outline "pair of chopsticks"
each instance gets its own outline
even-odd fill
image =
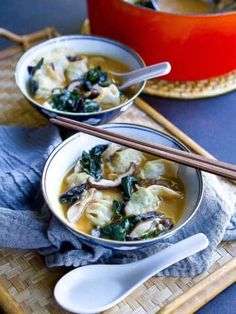
[[[76,121],[67,118],[59,117],[49,119],[52,123],[65,128],[86,133],[90,135],[94,136],[113,142],[150,154],[169,160],[191,167],[211,173],[217,175],[230,179],[236,180],[236,166],[220,161],[212,159],[189,152],[183,151],[173,148],[158,144],[147,143],[125,136],[118,134],[93,126],[89,125]]]

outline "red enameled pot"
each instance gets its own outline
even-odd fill
[[[236,69],[236,12],[218,14],[200,15],[181,15],[155,11],[126,3],[121,0],[87,0],[89,17],[92,34],[107,37],[120,41],[134,49],[142,56],[147,65],[163,61],[169,61],[172,66],[172,72],[164,79],[183,81],[205,79],[227,73]]]

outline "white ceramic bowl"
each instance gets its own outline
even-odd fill
[[[48,55],[53,50],[59,48],[67,48],[79,53],[84,53],[101,55],[117,59],[127,65],[131,71],[145,66],[144,62],[138,54],[126,46],[118,42],[106,38],[91,36],[80,36],[78,35],[74,36],[65,36],[59,37],[46,41],[41,44],[37,45],[25,52],[16,65],[15,75],[16,83],[24,96],[35,108],[48,117],[54,117],[57,115],[66,117],[86,123],[96,125],[105,123],[116,117],[131,106],[135,98],[140,94],[144,87],[146,82],[139,83],[136,94],[132,96],[129,100],[116,107],[95,113],[78,113],[64,112],[53,109],[46,108],[33,99],[29,93],[27,85],[29,80],[29,74],[27,68],[30,65],[34,64],[34,61],[39,59],[44,55]]]
[[[66,173],[78,159],[83,150],[88,150],[98,144],[108,143],[107,141],[85,134],[77,133],[61,143],[52,153],[49,157],[45,165],[42,178],[42,189],[44,197],[53,214],[67,227],[85,242],[96,244],[115,249],[124,250],[134,249],[150,245],[172,235],[186,224],[193,216],[196,212],[202,199],[203,191],[203,184],[202,175],[200,171],[196,169],[180,165],[179,170],[179,176],[183,183],[186,195],[186,204],[184,213],[179,222],[168,232],[156,238],[140,241],[123,242],[96,238],[83,232],[79,232],[66,218],[59,202],[59,192],[61,183]],[[126,135],[146,142],[157,143],[182,150],[187,150],[186,147],[174,138],[156,130],[132,124],[108,124],[101,127],[118,134]]]

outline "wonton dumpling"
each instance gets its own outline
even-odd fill
[[[114,213],[113,210],[113,200],[121,200],[122,198],[121,194],[120,192],[116,190],[111,191],[99,190],[101,191],[96,190],[93,197],[93,201],[87,206],[86,211],[86,215],[87,217],[94,225],[99,226],[103,226],[111,222],[111,219]]]
[[[106,104],[108,103],[113,105],[116,106],[120,104],[120,93],[116,85],[112,84],[111,85],[107,87],[101,88],[99,96],[93,100],[101,104]]]
[[[127,171],[129,169],[131,161],[137,165],[139,165],[144,158],[145,158],[142,152],[129,148],[128,148],[120,151],[116,152],[112,158],[110,164],[109,162],[109,166],[114,172],[119,173],[123,173]]]
[[[36,71],[34,75],[34,79],[37,83],[38,84],[38,88],[35,94],[36,99],[37,98],[42,98],[46,99],[50,97],[51,93],[54,88],[58,88],[63,86],[65,79],[63,74],[54,70],[50,64],[43,64],[41,68]]]
[[[152,194],[158,197],[169,198],[175,197],[178,198],[183,198],[183,197],[182,193],[175,191],[167,187],[160,185],[152,185],[147,188]]]
[[[64,74],[65,69],[67,68],[70,63],[67,58],[66,55],[66,50],[60,49],[54,49],[48,54],[44,56],[44,64],[53,64],[54,67],[56,72],[59,72],[60,74]]]
[[[140,189],[132,194],[131,198],[128,202],[125,207],[125,210],[126,216],[133,215],[138,215],[146,213],[151,211],[155,211],[157,209],[159,202],[159,198],[153,193],[146,188],[141,187]]]
[[[69,176],[68,176],[66,180],[69,186],[72,187],[78,186],[86,182],[89,177],[90,177],[87,173],[83,172],[79,173],[74,173]]]
[[[38,89],[36,91],[35,96],[38,98],[43,98],[45,99],[51,96],[52,90],[55,88],[62,87],[65,81],[65,79],[64,74],[60,73],[53,69],[53,67],[49,64],[43,64],[41,68],[35,72],[34,76],[34,80],[36,81],[38,85]]]
[[[71,62],[68,67],[67,67],[65,72],[66,78],[70,81],[81,79],[83,76],[88,70],[86,63],[84,60],[80,60],[80,61]]]
[[[113,215],[112,205],[112,201],[105,200],[101,200],[98,202],[93,202],[87,206],[86,211],[86,215],[89,220],[95,225],[101,227],[111,222],[111,219]]]
[[[68,59],[66,58],[65,51],[57,49],[55,49],[45,56],[43,56],[44,61],[42,67],[36,71],[34,75],[34,79],[38,84],[38,88],[35,94],[35,98],[42,98],[46,99],[50,97],[51,93],[54,88],[59,88],[64,86],[65,82],[64,72],[69,63]]]
[[[162,159],[157,159],[159,160],[155,160],[147,161],[144,166],[139,172],[139,177],[142,179],[158,179],[162,176],[170,178],[176,178],[177,176],[178,168],[178,164],[174,162]]]

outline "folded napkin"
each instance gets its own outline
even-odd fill
[[[95,263],[128,263],[144,258],[182,239],[199,232],[205,233],[210,242],[209,247],[203,251],[188,258],[163,271],[160,275],[183,276],[193,276],[207,269],[213,261],[213,254],[216,247],[222,240],[231,240],[236,239],[236,187],[213,175],[204,173],[205,192],[201,206],[192,220],[172,237],[150,247],[135,251],[122,252],[84,243],[67,229],[54,217],[50,213],[40,192],[40,182],[42,170],[46,159],[54,147],[62,141],[56,127],[50,126],[38,129],[33,129],[9,126],[11,127],[0,127],[0,210],[0,247],[31,249],[38,249],[39,253],[45,256],[45,261],[48,267],[61,266],[78,266]]]

